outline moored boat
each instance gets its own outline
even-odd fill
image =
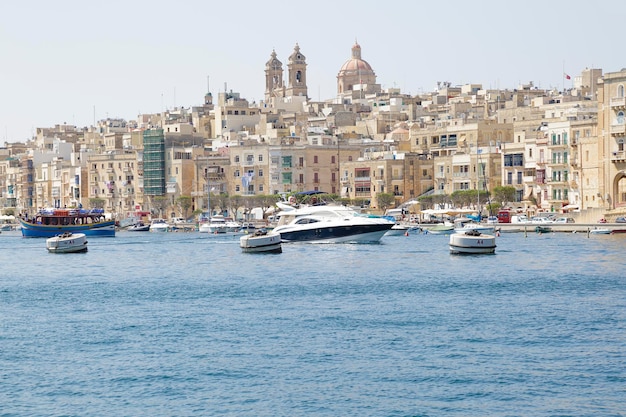
[[[46,239],[46,247],[49,252],[54,253],[70,253],[83,252],[87,251],[87,241],[85,233],[78,233],[66,232],[57,236]]]
[[[24,217],[19,219],[23,237],[54,237],[60,234],[69,233],[82,233],[88,236],[115,236],[115,220],[107,220],[102,209],[94,209],[90,210],[76,209],[69,210],[65,209],[47,209],[40,211],[32,217]]]
[[[228,228],[226,220],[222,215],[217,215],[212,217],[206,222],[202,223],[199,227],[199,233],[220,234],[227,233],[229,230],[229,226]]]
[[[454,227],[450,225],[440,224],[439,224],[432,227],[425,228],[426,233],[430,234],[434,234],[449,235],[454,233]]]
[[[552,232],[552,228],[548,226],[536,226],[535,228],[535,232],[540,233],[548,233]]]
[[[494,253],[496,248],[495,237],[494,235],[483,234],[476,230],[468,231],[464,233],[455,233],[450,236],[449,247],[452,254],[487,254]]]
[[[134,224],[133,224],[126,229],[129,231],[149,231],[150,229],[150,224],[146,224],[140,221]]]
[[[259,253],[263,252],[272,253],[282,253],[282,248],[281,237],[279,233],[271,232],[261,229],[252,234],[246,234],[240,238],[240,246],[243,252],[250,253]]]
[[[169,226],[167,222],[163,219],[153,219],[150,224],[149,229],[150,232],[168,232],[169,230]]]
[[[607,228],[600,228],[596,227],[593,229],[589,230],[589,233],[592,234],[611,234],[611,230]]]

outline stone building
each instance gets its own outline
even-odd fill
[[[598,86],[598,100],[599,104],[598,121],[598,130],[599,134],[596,160],[599,164],[598,179],[598,191],[596,195],[600,202],[602,207],[608,210],[619,209],[626,212],[626,150],[625,146],[626,134],[626,69],[621,71],[605,74]]]

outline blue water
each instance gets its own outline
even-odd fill
[[[91,238],[87,254],[48,254],[43,239],[27,239],[3,231],[0,237],[0,416],[398,416],[626,416],[626,284],[624,255],[626,236],[571,234],[502,234],[495,255],[463,256],[448,254],[447,236],[419,235],[385,237],[378,245],[283,245],[283,254],[242,254],[236,240],[195,233],[156,234],[120,232],[116,238]]]

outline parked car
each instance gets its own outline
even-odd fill
[[[626,217],[618,217],[615,219],[615,223],[626,223]]]
[[[535,216],[530,219],[531,223],[538,224],[549,224],[553,223],[553,220],[552,220],[547,217],[539,216]]]
[[[554,223],[575,223],[575,221],[573,218],[569,217],[559,217],[561,218],[557,218]]]

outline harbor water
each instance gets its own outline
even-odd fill
[[[626,416],[626,371],[626,235],[587,235],[583,233],[502,233],[494,255],[450,255],[447,236],[417,234],[384,237],[380,244],[356,245],[283,244],[283,254],[242,254],[238,239],[197,233],[120,233],[114,238],[90,238],[88,253],[52,255],[45,250],[45,239],[24,239],[16,232],[0,233],[0,416],[439,416]]]

